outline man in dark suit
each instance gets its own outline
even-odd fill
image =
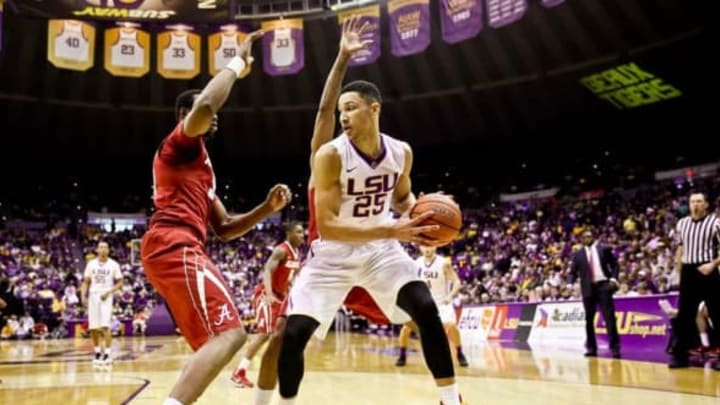
[[[613,295],[617,290],[618,263],[610,248],[596,243],[592,231],[586,230],[582,235],[583,247],[574,253],[571,265],[571,270],[574,280],[580,275],[581,288],[585,312],[586,332],[586,357],[593,357],[597,355],[597,346],[594,325],[594,319],[598,303],[604,318],[610,342],[610,346],[614,358],[620,358],[620,346],[613,300]]]

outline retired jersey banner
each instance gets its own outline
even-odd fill
[[[553,7],[558,5],[564,2],[566,0],[541,0],[541,4],[546,7]]]
[[[13,0],[20,13],[36,17],[55,18],[111,20],[144,21],[180,22],[191,23],[220,23],[228,20],[232,17],[231,0]]]
[[[303,19],[283,19],[262,23],[262,29],[265,33],[262,40],[263,56],[263,63],[264,71],[269,75],[274,76],[292,74],[298,73],[304,66]]]
[[[517,21],[523,17],[528,7],[527,0],[486,0],[488,17],[488,24],[495,29],[512,23]]]
[[[129,23],[117,23],[121,27],[108,29],[105,32],[104,45],[104,66],[107,71],[116,76],[127,77],[140,77],[148,73],[150,68],[150,35],[146,32],[139,29],[139,24]]]
[[[391,53],[396,56],[405,56],[415,54],[423,51],[430,45],[430,21],[429,0],[389,0],[387,4],[390,23]]]
[[[94,66],[94,57],[96,30],[94,26],[77,20],[58,20],[54,19],[48,21],[48,37],[47,58],[55,67],[72,70],[85,71]]]
[[[439,0],[440,10],[441,34],[444,41],[448,43],[452,44],[472,38],[478,35],[483,26],[481,0]]]
[[[363,36],[363,40],[373,39],[373,43],[366,48],[355,53],[351,58],[349,62],[349,66],[356,66],[369,64],[377,61],[381,54],[380,12],[380,6],[376,5],[344,12],[338,14],[338,19],[340,30],[342,30],[342,25],[346,19],[356,15],[360,15],[360,27],[367,23],[370,24],[370,28]]]
[[[226,24],[216,28],[213,33],[208,36],[208,50],[209,70],[210,74],[214,76],[228,64],[232,58],[238,55],[240,45],[247,34],[240,30],[239,26],[235,24]]]
[[[191,32],[193,28],[188,25],[174,25],[166,26],[166,31],[160,33],[157,38],[157,61],[158,73],[163,77],[169,79],[192,79],[200,73],[201,55],[201,39],[199,35]]]

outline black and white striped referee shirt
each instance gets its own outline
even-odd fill
[[[682,264],[703,264],[714,260],[718,255],[718,247],[720,243],[720,219],[714,214],[708,214],[704,218],[697,220],[693,220],[691,216],[684,217],[678,221],[676,229],[680,242],[683,248]]]

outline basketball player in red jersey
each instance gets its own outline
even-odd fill
[[[312,243],[318,236],[317,227],[315,222],[314,193],[314,179],[312,174],[313,162],[317,150],[324,144],[333,139],[335,128],[335,111],[343,79],[352,55],[371,44],[373,40],[363,40],[363,35],[370,26],[360,26],[358,17],[351,17],[344,22],[338,54],[325,83],[316,118],[311,144],[310,162],[311,174],[308,184],[308,202],[310,213],[308,229],[308,244]],[[267,348],[263,354],[253,405],[265,405],[269,404],[278,379],[277,362],[282,342],[285,324],[285,310],[287,300],[283,306],[283,316],[279,318]],[[383,324],[389,323],[370,296],[361,288],[355,288],[348,294],[346,305],[355,312],[364,316],[374,323]]]
[[[220,200],[215,194],[216,180],[204,142],[205,136],[212,136],[217,128],[217,112],[225,102],[236,79],[247,76],[252,61],[251,44],[263,34],[256,32],[249,35],[241,45],[240,54],[212,79],[202,91],[186,91],[178,97],[176,104],[177,126],[161,143],[153,160],[154,202],[156,210],[151,219],[148,232],[144,235],[141,248],[143,266],[150,282],[166,301],[184,337],[195,352],[183,370],[164,405],[193,404],[219,372],[243,344],[246,338],[234,301],[220,272],[211,262],[204,248],[208,221],[216,234],[223,240],[230,240],[242,235],[263,219],[286,206],[291,197],[289,187],[279,184],[272,188],[264,202],[245,214],[230,216]]]
[[[253,305],[256,311],[257,336],[248,346],[247,350],[238,367],[231,377],[231,381],[239,387],[253,387],[254,385],[247,377],[246,372],[253,357],[270,337],[277,326],[281,327],[284,320],[287,303],[286,299],[290,288],[290,281],[294,273],[300,269],[298,250],[304,240],[304,228],[302,224],[293,221],[285,224],[286,240],[276,246],[264,267],[263,282],[257,286],[253,295]]]

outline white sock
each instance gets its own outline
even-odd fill
[[[110,347],[106,347],[104,350],[104,353],[109,356],[110,356],[111,352],[111,348]]]
[[[163,405],[183,405],[181,402],[173,398],[169,397],[164,400]]]
[[[700,332],[700,337],[702,344],[702,346],[706,347],[710,347],[709,336],[707,332],[702,332],[701,334]]]
[[[290,398],[283,398],[281,397],[278,403],[278,405],[294,405],[296,397]]]
[[[254,400],[253,405],[269,405],[273,395],[274,390],[267,390],[256,388],[254,394]]]
[[[460,405],[459,393],[459,389],[457,383],[448,386],[438,387],[440,395],[440,399],[443,405]]]
[[[251,361],[245,357],[243,357],[240,362],[238,368],[238,369],[247,370],[249,367],[251,363]]]
[[[94,347],[94,352],[97,354],[102,353],[101,348],[99,346],[95,346],[97,347]]]

